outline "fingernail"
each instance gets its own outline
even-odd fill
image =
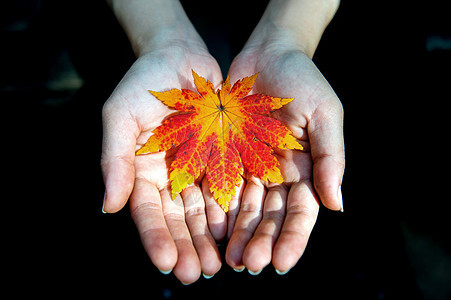
[[[240,266],[242,267],[233,268],[233,270],[237,272],[241,272],[244,271],[245,267],[246,266]]]
[[[106,214],[107,213],[104,209],[106,196],[106,190],[104,196],[103,200],[102,209],[102,213]]]
[[[187,286],[193,284],[191,283],[185,283],[181,281],[182,285]]]
[[[283,272],[278,270],[279,269],[275,269],[276,273],[279,275],[284,275],[286,274],[291,270],[289,269]]]
[[[248,269],[249,274],[253,275],[254,276],[259,275],[261,273],[262,269],[258,270],[259,271],[254,272]]]
[[[204,273],[202,273],[202,274],[205,279],[209,279],[211,278],[216,274],[211,275],[207,275]]]
[[[172,269],[166,271],[162,270],[159,269],[159,270],[162,274],[167,275],[171,273],[172,271]]]
[[[342,195],[341,184],[338,189],[338,198],[340,206],[340,211],[343,212],[344,212],[343,204],[343,200]]]

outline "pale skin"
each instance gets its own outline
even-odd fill
[[[202,273],[207,277],[215,275],[222,265],[216,243],[227,238],[226,263],[237,271],[246,268],[254,275],[271,263],[281,275],[290,270],[302,255],[317,217],[320,202],[329,209],[342,210],[341,182],[344,170],[343,113],[340,101],[311,59],[324,29],[332,18],[338,5],[337,1],[271,1],[256,28],[241,52],[235,59],[228,73],[233,84],[237,79],[260,72],[253,91],[280,97],[289,97],[295,99],[272,116],[284,122],[305,147],[305,151],[276,151],[285,180],[283,184],[267,183],[246,174],[231,203],[227,214],[218,206],[208,189],[206,178],[202,178],[186,189],[173,201],[170,196],[170,184],[168,180],[168,167],[173,157],[173,152],[136,156],[134,152],[145,143],[152,132],[171,111],[146,90],[162,91],[174,88],[194,88],[191,73],[191,69],[210,80],[217,89],[223,80],[219,67],[176,0],[110,1],[112,8],[125,30],[138,58],[105,104],[103,111],[104,133],[102,155],[102,167],[105,185],[104,211],[110,213],[120,210],[129,199],[131,212],[145,249],[154,265],[164,273],[172,272],[184,284],[194,283]]]

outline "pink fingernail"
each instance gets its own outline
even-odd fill
[[[233,270],[237,272],[241,272],[244,271],[245,267],[246,266],[240,266],[242,267],[233,268]]]
[[[107,213],[104,209],[106,196],[106,192],[105,190],[103,201],[102,209],[102,213],[107,214]]]
[[[159,270],[162,274],[167,275],[171,273],[172,271],[172,269],[168,270],[160,270],[159,268]]]
[[[211,278],[216,274],[211,275],[207,275],[204,273],[202,273],[202,274],[205,279],[209,279]]]
[[[254,276],[255,276],[259,275],[262,271],[262,269],[255,271],[255,272],[248,269],[248,273]]]
[[[341,184],[338,189],[338,196],[339,204],[341,209],[339,210],[342,212],[344,212],[343,203],[343,199],[342,195]]]
[[[283,275],[287,274],[290,270],[290,269],[287,270],[282,272],[282,271],[277,270],[279,269],[275,269],[276,273],[279,275]]]

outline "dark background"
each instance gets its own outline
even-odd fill
[[[183,297],[210,297],[257,298],[279,296],[307,299],[334,297],[341,299],[451,299],[451,245],[449,237],[449,172],[448,145],[451,55],[451,23],[444,1],[429,1],[416,4],[393,1],[343,1],[334,19],[324,34],[314,60],[342,101],[345,111],[346,170],[343,184],[344,214],[322,209],[305,254],[296,266],[286,276],[278,276],[270,265],[256,278],[246,272],[236,273],[224,263],[219,273],[209,280],[203,278],[188,287],[182,286],[172,274],[164,276],[152,265],[142,247],[127,208],[114,215],[103,215],[101,209],[104,189],[100,169],[102,105],[135,59],[126,38],[107,5],[102,1],[64,1],[24,0],[3,2],[0,6],[0,102],[2,115],[3,191],[2,220],[4,224],[4,271],[8,287],[17,295],[27,294],[60,296],[73,295],[113,295],[179,299]],[[232,1],[183,1],[186,11],[225,73],[261,16],[267,1]],[[219,246],[223,256],[226,244]]]

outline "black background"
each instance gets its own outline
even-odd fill
[[[271,296],[316,299],[335,297],[342,299],[448,299],[451,295],[451,248],[448,217],[450,197],[447,191],[449,175],[448,145],[451,55],[451,27],[444,1],[413,4],[393,1],[343,1],[334,19],[326,31],[313,60],[342,100],[345,112],[346,169],[343,185],[344,213],[335,213],[322,208],[305,254],[288,275],[278,276],[270,265],[258,276],[235,272],[224,263],[219,273],[209,281],[203,278],[187,287],[181,285],[172,274],[163,276],[151,263],[142,247],[127,207],[115,215],[103,215],[101,209],[104,189],[100,169],[102,105],[135,59],[125,36],[108,7],[103,1],[29,1],[4,1],[1,6],[0,95],[2,117],[3,201],[2,209],[4,262],[7,285],[15,294],[56,295],[115,295],[178,299],[185,297],[209,297],[258,298]],[[183,1],[186,11],[226,74],[232,59],[239,51],[262,14],[267,1],[243,1]],[[226,249],[224,244],[220,246],[222,256]]]

